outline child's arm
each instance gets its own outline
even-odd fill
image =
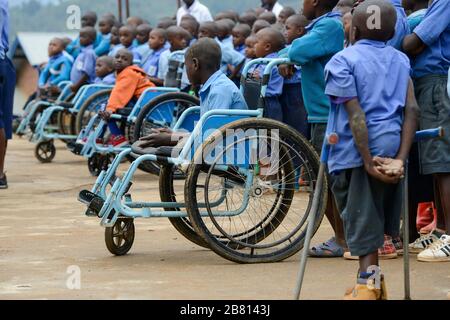
[[[160,79],[156,77],[148,77],[152,83],[153,82],[157,87],[161,87],[164,86],[164,80],[162,79]]]
[[[72,65],[69,61],[65,61],[61,66],[61,72],[56,78],[51,81],[51,85],[58,85],[60,82],[65,81],[70,79],[70,74],[72,66]]]
[[[363,160],[365,169],[370,176],[386,183],[397,183],[398,179],[395,177],[390,177],[383,174],[376,168],[374,161],[369,148],[368,131],[367,127],[365,114],[361,107],[357,98],[353,98],[345,103],[345,107],[349,117],[349,122],[352,132],[355,144]]]
[[[89,76],[85,73],[83,73],[83,75],[77,83],[73,84],[72,84],[70,88],[72,92],[77,92],[84,84],[88,83],[89,79]]]
[[[49,70],[50,68],[48,63],[47,65],[41,73],[39,77],[38,87],[44,87],[46,84],[49,77]]]
[[[118,77],[107,104],[106,111],[113,113],[119,109],[123,108],[130,102],[133,97],[139,82],[139,76],[132,71],[123,70]]]

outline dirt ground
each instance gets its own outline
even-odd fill
[[[193,245],[176,232],[167,219],[136,220],[136,240],[129,255],[122,257],[113,257],[107,250],[104,243],[104,232],[97,219],[84,216],[84,206],[76,200],[79,189],[91,188],[94,178],[89,175],[85,160],[66,151],[63,144],[57,143],[57,154],[53,163],[44,165],[39,163],[33,156],[34,146],[25,139],[15,138],[10,144],[7,157],[7,173],[10,189],[0,191],[0,299],[292,299],[298,268],[299,254],[282,263],[254,265],[238,265],[225,260],[212,252]],[[339,259],[309,259],[302,299],[340,299],[345,289],[354,283],[358,263]],[[414,299],[446,299],[450,289],[450,263],[432,264],[418,263],[412,255],[411,262],[412,295]],[[386,278],[390,299],[402,299],[403,286],[402,259],[381,262]],[[158,199],[157,178],[140,172],[137,178],[144,186],[136,191],[151,198]],[[313,242],[323,241],[330,237],[332,228],[324,221]],[[80,271],[80,289],[69,289],[67,285],[74,271]]]

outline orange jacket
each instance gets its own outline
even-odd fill
[[[138,99],[145,90],[151,87],[156,87],[147,77],[146,73],[142,69],[138,67],[133,65],[126,68],[121,72],[117,76],[116,83],[111,93],[106,109],[107,110],[113,113],[120,109],[126,107],[129,102],[134,98]]]

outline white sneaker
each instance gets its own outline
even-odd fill
[[[413,243],[409,244],[409,252],[412,253],[419,253],[426,249],[436,241],[439,240],[440,236],[434,229],[433,231],[427,234],[423,235],[419,238]]]
[[[440,239],[436,241],[430,246],[425,250],[420,253],[417,257],[418,261],[427,262],[450,262],[450,236],[444,234]]]

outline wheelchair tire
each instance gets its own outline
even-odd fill
[[[320,162],[319,157],[310,143],[294,129],[280,122],[263,118],[251,118],[233,122],[224,126],[210,136],[197,151],[188,170],[185,186],[185,199],[187,212],[194,229],[208,244],[213,251],[224,258],[237,263],[266,263],[282,261],[290,257],[302,249],[306,234],[306,227],[309,214],[318,214],[314,231],[318,229],[325,213],[327,201],[327,184],[326,179],[322,187],[320,206],[318,212],[312,213],[311,208]],[[261,151],[261,138],[271,142],[267,150],[278,148],[278,162],[272,161],[272,152],[270,152],[269,172],[276,166],[276,173],[261,174],[262,160],[258,158],[257,164],[245,164],[244,169],[252,175],[252,185],[248,187],[246,176],[239,175],[239,171],[217,171],[215,164],[204,163],[203,158],[210,150],[214,150],[216,159],[221,159],[220,148],[225,134],[229,130],[240,130],[245,133],[252,129],[259,134],[246,136],[235,143],[233,138],[231,146],[258,145],[258,156]],[[309,194],[296,194],[294,185],[297,178],[296,171],[305,173],[310,185]],[[210,198],[216,191],[221,197],[225,195],[225,202],[212,202],[217,209],[224,203],[223,217],[213,213]],[[235,209],[229,208],[230,205],[235,206],[235,200],[241,199],[240,195],[236,196],[235,191],[239,192],[240,187],[242,191],[242,204]],[[268,187],[263,177],[275,176],[277,183],[270,182]],[[212,179],[216,179],[223,190],[210,187]],[[199,208],[201,201],[205,201],[207,213],[201,214]],[[207,172],[205,180],[201,180],[200,175]],[[223,152],[229,152],[230,146],[226,146]],[[204,191],[197,190],[202,184]],[[257,144],[250,144],[252,139]],[[245,195],[248,202],[244,204]],[[270,132],[265,137],[264,132]],[[222,236],[216,237],[217,232]]]
[[[76,123],[76,118],[75,114],[70,113],[67,109],[60,112],[58,112],[57,119],[58,126],[59,128],[59,132],[64,135],[74,135],[76,134],[75,121]],[[60,140],[64,142],[67,143],[70,141],[65,139]]]
[[[119,218],[114,225],[115,226],[105,228],[105,243],[107,248],[109,252],[117,256],[122,256],[127,254],[133,245],[135,236],[135,232],[134,219],[130,218]]]
[[[159,187],[160,197],[162,202],[177,202],[176,195],[174,189],[174,171],[173,166],[163,165],[160,170]],[[188,218],[169,218],[170,223],[174,226],[175,229],[187,239],[195,244],[205,248],[209,248],[209,247],[206,241],[196,233],[193,227]],[[165,211],[178,211],[181,209],[165,208]]]
[[[43,141],[38,143],[35,148],[35,157],[42,163],[51,163],[54,158],[56,154],[56,148],[55,148],[53,140],[49,140],[51,141]]]
[[[75,124],[76,134],[78,134],[87,124],[92,116],[97,113],[96,108],[100,105],[107,102],[111,93],[112,89],[102,90],[97,92],[88,98],[86,100],[80,108],[77,114]]]
[[[107,170],[109,166],[112,162],[115,156],[114,154],[103,154],[95,153],[88,159],[87,166],[88,164],[88,169],[91,175],[95,177],[98,177],[103,170]]]
[[[198,106],[200,103],[199,99],[186,93],[178,92],[173,92],[171,93],[163,94],[153,99],[142,108],[137,118],[134,128],[134,132],[133,142],[137,141],[148,132],[151,128],[155,128],[163,126],[172,127],[180,115],[189,107],[194,106]],[[148,115],[156,111],[162,104],[176,102],[181,104],[181,107],[173,116],[170,123],[159,124],[148,121],[146,119]],[[160,169],[157,163],[146,161],[141,164],[138,168],[144,171],[155,175],[159,175]],[[177,173],[177,178],[181,178]]]

